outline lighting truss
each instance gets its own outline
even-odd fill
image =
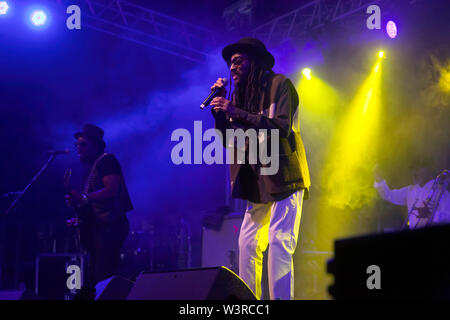
[[[199,62],[204,61],[205,57],[209,56],[207,48],[216,43],[216,37],[211,31],[141,6],[122,0],[56,0],[60,5],[67,7],[74,4],[79,6],[81,10],[81,26],[89,28],[149,47],[170,54],[182,57],[189,60]]]
[[[367,16],[366,11],[367,7],[374,4],[379,4],[383,0],[313,0],[298,8],[255,28],[252,33],[253,36],[263,41],[266,45],[275,46],[287,40],[293,39],[297,39],[305,35],[309,31],[323,27],[329,24],[350,16]]]

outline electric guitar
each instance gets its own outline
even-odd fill
[[[87,204],[80,207],[73,207],[75,214],[75,220],[72,224],[76,229],[78,243],[80,243],[80,237],[83,237],[83,234],[86,234],[87,229],[90,224],[92,214],[91,212],[92,210],[90,205]],[[67,195],[71,195],[73,189],[71,185],[71,180],[72,172],[71,168],[67,168],[65,172],[64,177],[64,188]]]
[[[416,201],[408,214],[408,220],[409,228],[412,229],[417,229],[425,227],[431,224],[432,222],[432,213],[430,209],[429,201],[425,200],[422,207],[417,207],[416,205],[418,201],[417,199]]]
[[[437,211],[440,204],[440,201],[445,191],[447,190],[450,183],[450,173],[448,170],[444,170],[435,178],[430,192],[427,197],[423,202],[423,206],[420,207],[416,206],[419,200],[416,200],[408,215],[409,227],[411,229],[415,229],[424,227],[432,225],[434,221],[435,215]]]

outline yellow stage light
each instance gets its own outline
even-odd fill
[[[302,70],[302,74],[309,80],[311,80],[311,69],[307,68],[305,68]]]

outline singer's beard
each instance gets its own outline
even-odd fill
[[[239,75],[238,76],[236,80],[234,80],[234,86],[235,90],[240,88],[244,90],[247,85],[248,79],[248,75],[243,76]]]

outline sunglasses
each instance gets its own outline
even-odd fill
[[[233,59],[228,62],[228,66],[231,67],[232,65],[239,66],[245,61],[245,57],[237,57]]]

